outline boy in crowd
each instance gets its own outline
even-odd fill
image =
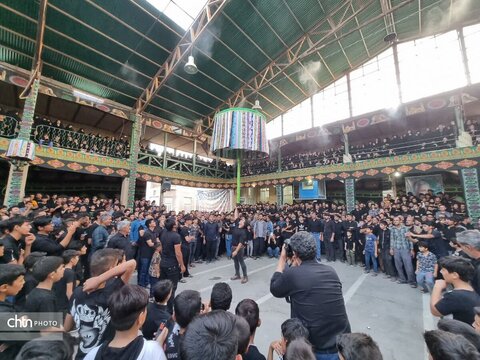
[[[238,331],[236,327],[235,317],[225,311],[217,310],[196,317],[189,325],[181,344],[181,360],[203,360],[207,359],[224,360],[234,360],[242,357],[238,354]]]
[[[171,315],[168,310],[167,304],[172,294],[173,284],[169,279],[158,281],[153,287],[154,302],[148,304],[147,311],[147,317],[142,329],[144,337],[148,340],[153,339],[161,324],[166,324],[171,317]]]
[[[15,305],[5,300],[9,297],[16,296],[22,288],[24,284],[25,269],[22,265],[10,264],[0,264],[0,313],[16,313]],[[0,353],[0,358],[5,359],[14,359],[16,355],[20,350],[24,342],[16,342],[0,341],[0,349],[2,349]]]
[[[354,239],[352,230],[347,230],[345,239],[344,244],[347,262],[347,264],[351,266],[355,266],[355,239]]]
[[[259,309],[258,305],[254,300],[248,299],[243,299],[237,306],[235,310],[236,315],[244,318],[247,322],[249,326],[250,332],[250,338],[248,347],[246,352],[242,356],[242,360],[265,360],[265,356],[262,355],[254,344],[254,341],[256,330],[261,324],[261,321],[259,315]]]
[[[33,268],[36,263],[45,256],[45,253],[39,252],[32,252],[25,259],[23,265],[25,269],[24,285],[20,291],[15,297],[15,307],[20,310],[24,310],[26,300],[26,296],[38,285],[38,282],[33,275]]]
[[[296,318],[292,318],[285,321],[281,324],[282,339],[271,343],[269,349],[267,360],[273,360],[275,351],[281,360],[285,354],[287,350],[288,345],[294,340],[299,339],[303,339],[308,341],[309,333],[308,329],[306,328],[300,320]]]
[[[38,261],[33,268],[33,275],[39,283],[36,288],[29,293],[26,298],[25,311],[30,312],[54,312],[59,311],[56,297],[52,289],[54,284],[62,279],[64,272],[64,266],[62,257],[50,256],[46,256]]]
[[[353,333],[349,334],[343,334],[338,336],[337,340],[337,344],[338,352],[340,360],[361,360],[365,359],[372,360],[382,360],[383,358],[379,348],[377,344],[369,335],[361,333]]]
[[[198,291],[190,290],[184,290],[174,298],[174,313],[173,318],[176,323],[174,328],[168,335],[166,343],[165,352],[168,359],[180,359],[180,348],[181,342],[185,338],[185,334],[187,327],[191,322],[202,310],[202,304],[200,294]],[[214,360],[214,357],[209,358]]]
[[[216,283],[213,287],[210,300],[210,310],[221,310],[228,311],[231,305],[233,294],[232,296],[232,291],[230,286],[227,283],[222,282]]]
[[[89,352],[85,359],[88,360],[105,360],[118,359],[141,360],[166,360],[165,354],[162,348],[163,341],[167,331],[165,328],[158,340],[146,340],[138,333],[145,321],[147,314],[147,307],[149,296],[148,291],[137,285],[126,285],[112,293],[108,303],[108,308],[110,312],[111,319],[110,321],[115,330],[115,335],[112,340],[103,342],[101,346],[96,347]]]
[[[135,270],[136,264],[135,260],[131,260],[119,264],[119,254],[121,251],[117,249],[102,249],[97,251],[91,256],[90,267],[91,278],[86,280],[83,287],[77,287],[74,291],[69,303],[70,314],[67,314],[64,325],[65,331],[70,331],[74,326],[78,329],[80,337],[80,342],[76,358],[78,360],[84,358],[89,351],[103,342],[111,340],[114,334],[113,330],[110,325],[110,314],[108,306],[108,300],[112,293],[127,284]]]
[[[435,255],[429,251],[429,245],[423,241],[419,241],[418,246],[419,251],[417,254],[416,277],[418,286],[420,286],[423,293],[431,293],[434,285],[434,280],[437,276],[438,267],[437,260]]]
[[[21,216],[17,216],[7,221],[6,228],[7,234],[2,239],[4,247],[4,254],[0,259],[0,263],[6,264],[11,263],[23,264],[24,259],[30,254],[32,245],[35,240],[35,236],[30,233],[31,226],[27,219]],[[21,253],[20,244],[22,237],[25,241],[24,254]]]
[[[53,289],[57,302],[58,311],[62,311],[66,314],[68,311],[68,307],[69,301],[73,293],[74,288],[78,285],[74,269],[79,261],[80,252],[75,250],[65,250],[62,255],[64,266],[64,273],[62,278],[57,282],[53,285]]]
[[[473,277],[475,269],[469,260],[458,257],[447,256],[440,260],[441,274],[445,280],[436,280],[431,297],[430,305],[431,313],[435,316],[444,316],[452,314],[454,319],[470,324],[474,323],[474,307],[480,306],[480,297],[469,283]],[[448,284],[452,285],[454,289],[442,295],[442,291],[446,289]]]
[[[372,232],[372,228],[367,226],[364,230],[365,236],[365,244],[363,252],[365,256],[365,273],[370,273],[370,262],[372,262],[374,271],[373,276],[378,276],[378,264],[377,260],[378,254],[378,243],[377,238]]]

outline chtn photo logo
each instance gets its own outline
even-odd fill
[[[7,326],[10,328],[32,328],[33,326],[33,321],[25,316],[19,316],[15,313],[14,317],[8,319],[7,322]]]

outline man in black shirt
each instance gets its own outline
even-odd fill
[[[183,261],[183,257],[181,247],[181,238],[176,229],[177,224],[175,218],[172,217],[167,219],[165,223],[165,231],[163,231],[160,240],[162,244],[162,258],[160,268],[160,279],[167,279],[171,280],[173,284],[172,295],[168,302],[168,308],[171,314],[173,311],[173,303],[177,286],[182,274],[185,273],[186,269]]]
[[[69,245],[79,225],[77,222],[73,222],[69,227],[67,233],[61,241],[58,243],[52,235],[54,228],[51,217],[44,216],[34,219],[33,224],[37,232],[35,237],[35,241],[32,245],[32,251],[45,252],[49,256],[61,256],[63,252]]]
[[[145,224],[148,230],[141,229],[139,232],[140,234],[138,242],[138,255],[139,259],[138,278],[138,285],[146,288],[148,286],[149,282],[148,272],[151,260],[154,252],[154,248],[155,244],[158,240],[155,232],[156,224],[153,219],[148,219]]]
[[[324,220],[325,218],[324,227],[324,231],[322,235],[322,238],[325,244],[327,256],[327,262],[335,261],[335,242],[334,244],[335,238],[335,224],[330,215],[328,214],[324,214]]]
[[[185,223],[183,227],[182,225],[179,232],[181,239],[181,247],[183,259],[184,264],[188,265],[190,254],[190,245],[189,247],[190,242],[194,240],[194,237],[190,233],[190,229],[192,225],[193,218],[190,214],[184,217]],[[182,277],[193,277],[189,272],[188,266],[186,266],[186,269]],[[180,282],[186,282],[183,278]]]
[[[316,258],[319,262],[321,258],[321,247],[320,234],[324,232],[322,220],[318,218],[317,213],[313,211],[307,225],[309,231],[315,239],[317,248]]]
[[[300,319],[310,332],[309,340],[313,347],[318,359],[329,358],[337,352],[336,345],[336,339],[337,335],[351,332],[342,292],[342,284],[333,268],[315,261],[316,251],[315,241],[309,233],[299,232],[290,238],[290,245],[293,252],[292,267],[286,269],[287,253],[284,245],[276,271],[271,279],[270,290],[275,297],[289,297],[291,305],[291,317]]]
[[[133,259],[133,255],[134,253],[132,245],[130,239],[130,222],[127,220],[123,220],[116,225],[118,232],[109,240],[107,244],[107,248],[120,249],[124,251],[125,256],[127,260]]]
[[[245,228],[245,218],[240,218],[237,226],[233,228],[232,233],[232,256],[234,260],[235,276],[230,279],[235,280],[240,279],[240,274],[239,269],[241,265],[243,276],[241,281],[242,285],[248,281],[247,270],[246,265],[244,261],[244,250],[247,245],[247,232]],[[238,215],[237,210],[235,210],[235,217],[239,216]]]

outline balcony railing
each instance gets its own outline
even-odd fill
[[[210,164],[214,166],[209,166],[202,163],[197,163],[194,168],[192,159],[183,159],[173,158],[167,153],[165,168],[163,164],[163,155],[157,155],[144,153],[140,153],[138,160],[139,163],[151,166],[161,167],[171,171],[176,171],[184,173],[188,173],[193,175],[202,176],[224,178],[233,178],[233,170],[229,169],[217,169],[214,163]]]
[[[32,137],[32,140],[41,145],[57,147],[76,151],[80,151],[117,158],[127,158],[129,154],[129,144],[125,141],[105,138],[100,136],[92,135],[46,125],[37,125],[34,129]]]
[[[19,119],[16,118],[12,116],[6,115],[0,115],[0,137],[10,138],[14,138],[17,136],[19,128]]]

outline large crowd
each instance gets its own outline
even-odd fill
[[[387,137],[377,138],[367,141],[364,139],[359,143],[353,142],[349,147],[349,152],[354,162],[383,157],[402,155],[406,155],[415,153],[445,149],[455,147],[456,136],[454,126],[441,124],[431,129],[429,127],[419,130],[407,130],[403,133]],[[330,165],[343,163],[344,145],[327,148],[322,151],[312,151],[298,152],[294,154],[286,154],[282,156],[281,165],[282,171]],[[243,162],[242,173],[244,176],[264,174],[278,171],[278,163],[276,158],[267,158],[267,159]],[[466,123],[466,129],[472,137],[474,145],[478,144],[477,137],[480,137],[479,126],[479,120],[468,120]]]
[[[0,312],[63,313],[64,324],[55,331],[78,331],[77,343],[66,334],[62,342],[41,338],[30,341],[4,341],[0,346],[2,358],[30,359],[35,352],[46,351],[52,358],[70,359],[75,348],[77,359],[102,359],[113,356],[123,359],[236,359],[264,359],[262,352],[271,360],[275,353],[289,359],[382,359],[379,348],[367,334],[351,334],[337,275],[333,269],[322,264],[335,261],[362,268],[365,274],[382,275],[402,286],[409,285],[431,295],[431,311],[434,316],[454,318],[439,323],[440,329],[425,333],[425,340],[433,359],[479,359],[480,301],[480,233],[474,227],[463,203],[456,202],[448,194],[428,192],[417,196],[408,194],[394,198],[388,196],[381,202],[358,203],[353,211],[347,212],[344,205],[327,202],[310,202],[280,206],[273,204],[240,205],[232,213],[174,212],[144,200],[137,200],[133,209],[127,209],[116,199],[70,197],[40,194],[25,197],[17,206],[0,208]],[[270,349],[257,349],[254,344],[255,329],[260,325],[259,305],[247,298],[238,304],[234,315],[228,312],[232,296],[229,284],[219,283],[213,287],[210,301],[202,301],[198,292],[187,289],[176,295],[178,282],[192,282],[192,271],[199,262],[216,262],[223,254],[235,262],[235,279],[246,285],[249,280],[243,257],[269,257],[279,262],[270,286],[273,296],[290,297],[293,317],[282,325],[282,340],[272,342]],[[319,277],[331,280],[336,291],[335,302],[311,291],[311,284]],[[304,320],[311,316],[326,317],[322,310],[337,314],[335,319],[318,328]],[[303,283],[309,284],[306,290],[288,288]],[[327,302],[324,309],[315,304]],[[65,355],[53,358],[55,351]],[[310,277],[305,277],[307,271],[314,271]],[[131,281],[135,270],[138,278]],[[288,261],[293,266],[286,270]]]

